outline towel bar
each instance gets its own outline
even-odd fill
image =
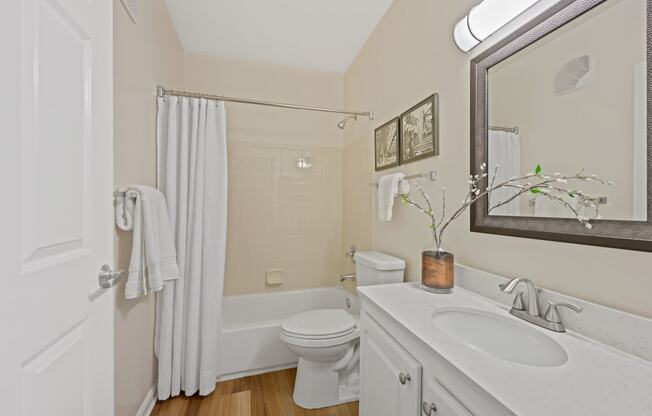
[[[113,194],[113,197],[116,198],[137,198],[133,195],[127,195],[127,192],[117,191],[116,190]]]
[[[436,171],[432,171],[428,172],[410,175],[404,177],[403,180],[407,180],[421,178],[427,178],[431,180],[432,181],[436,181],[438,178],[438,172]],[[373,183],[369,183],[369,186],[378,187],[378,182],[371,182]]]

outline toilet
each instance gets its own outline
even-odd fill
[[[281,339],[299,357],[293,397],[295,403],[302,408],[311,409],[327,407],[358,400],[359,394],[359,337],[358,318],[343,309],[323,309],[306,311],[293,316],[283,321],[281,325]],[[354,258],[356,265],[356,278],[358,286],[395,283],[403,282],[405,265],[404,260],[379,252],[370,251],[355,253]]]

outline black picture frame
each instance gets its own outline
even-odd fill
[[[400,162],[399,158],[400,150],[400,127],[399,118],[395,117],[374,130],[374,142],[375,164],[375,171],[379,171],[389,169],[398,166]],[[379,160],[382,156],[378,154],[381,149],[379,140],[386,140],[386,138],[379,137],[385,130],[393,126],[395,126],[394,134],[395,140],[394,148],[396,153],[394,162],[379,165]],[[391,142],[387,148],[391,149],[392,145]]]
[[[439,98],[436,92],[407,110],[400,115],[399,156],[399,162],[401,165],[413,162],[419,160],[439,155]],[[425,152],[419,152],[415,155],[406,155],[407,149],[412,147],[412,144],[406,144],[407,134],[415,134],[406,131],[410,124],[408,118],[411,116],[417,118],[412,114],[429,103],[431,106],[430,133],[432,136],[428,142],[431,146],[431,149]],[[416,119],[417,122],[421,121],[425,123],[425,121]],[[424,142],[418,145],[423,146]]]

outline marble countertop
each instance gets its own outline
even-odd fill
[[[465,289],[456,287],[454,293],[447,295],[432,294],[421,289],[417,283],[398,284],[358,287],[358,292],[364,302],[369,301],[384,311],[398,323],[431,348],[516,415],[530,416],[573,415],[595,415],[652,416],[652,363],[570,331],[563,333],[556,333],[525,322],[509,314],[506,306]],[[431,315],[440,308],[463,307],[485,310],[519,322],[545,334],[559,343],[568,353],[568,362],[556,367],[538,367],[509,362],[470,348],[438,331],[432,321]]]

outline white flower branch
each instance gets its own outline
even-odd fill
[[[469,189],[461,205],[450,217],[446,219],[446,192],[442,187],[442,212],[438,220],[433,211],[429,196],[424,191],[420,180],[416,180],[416,187],[427,205],[424,207],[412,199],[409,193],[400,195],[404,203],[415,207],[430,218],[429,226],[433,235],[433,240],[439,252],[443,251],[442,245],[444,233],[448,226],[472,205],[485,196],[489,197],[491,193],[499,189],[511,189],[515,191],[512,196],[488,208],[488,212],[509,203],[526,194],[538,194],[568,209],[578,221],[589,229],[593,228],[590,220],[564,197],[577,198],[580,206],[596,208],[596,218],[600,218],[598,208],[598,198],[587,195],[579,190],[565,188],[560,185],[575,181],[594,181],[607,185],[613,185],[613,182],[601,178],[596,175],[584,175],[583,171],[571,176],[560,173],[556,173],[551,176],[544,175],[539,165],[533,172],[521,177],[514,177],[502,182],[495,184],[498,171],[497,164],[489,184],[483,191],[481,185],[487,176],[486,170],[487,166],[484,162],[480,167],[480,174],[472,175],[468,178]]]

